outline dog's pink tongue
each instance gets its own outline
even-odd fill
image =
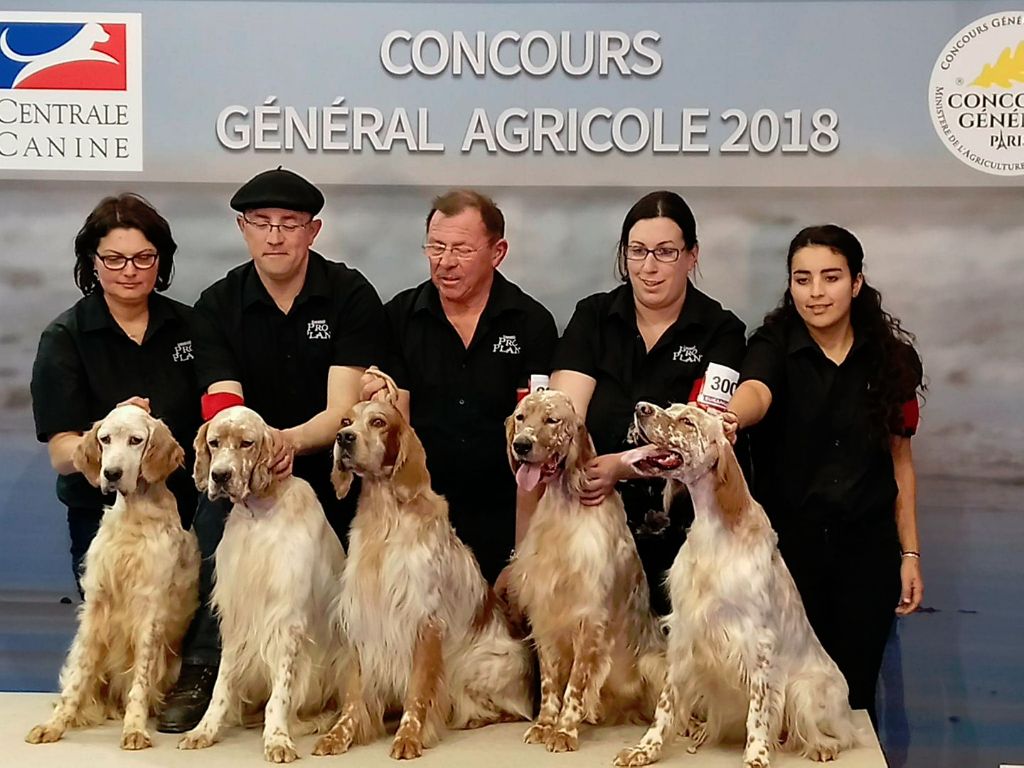
[[[533,490],[539,484],[541,477],[541,466],[538,464],[522,464],[516,472],[516,480],[519,487],[528,492]]]
[[[650,444],[646,444],[628,451],[622,456],[622,461],[629,466],[633,466],[640,462],[658,454],[661,450],[656,445]]]

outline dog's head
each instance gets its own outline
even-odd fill
[[[254,411],[243,406],[235,406],[221,411],[199,429],[195,442],[196,460],[194,470],[194,479],[197,489],[208,494],[210,499],[227,498],[234,503],[244,503],[252,495],[259,497],[270,494],[275,480],[269,466],[273,457],[273,440],[270,430],[262,418]]]
[[[424,448],[414,431],[396,407],[387,402],[366,401],[355,404],[342,420],[334,445],[332,479],[338,498],[344,498],[350,487],[353,473],[372,481],[389,481],[398,497],[404,501],[409,501],[430,485]]]
[[[103,419],[95,424],[83,438],[73,456],[73,464],[91,483],[105,493],[117,492],[125,496],[136,492],[140,483],[151,484],[163,481],[184,462],[184,452],[165,424],[136,405],[123,405],[114,409]]]
[[[513,413],[505,422],[508,459],[520,489],[531,491],[539,484],[560,475],[564,471],[571,490],[579,494],[585,481],[584,467],[596,454],[583,420],[578,416],[568,395],[556,390],[542,390],[533,393],[521,400]]]
[[[638,441],[644,444],[627,454],[626,461],[646,476],[668,478],[684,482],[690,482],[723,463],[718,460],[725,454],[732,455],[732,450],[725,435],[721,418],[694,405],[674,404],[667,409],[642,401],[635,406],[632,434]]]

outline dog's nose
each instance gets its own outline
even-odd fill
[[[516,454],[520,456],[523,456],[529,453],[533,444],[531,440],[527,438],[516,438],[513,442],[513,449]]]
[[[232,473],[231,469],[225,469],[223,470],[217,470],[211,471],[211,479],[217,484],[223,485],[230,480]]]
[[[110,482],[115,482],[121,478],[123,474],[123,470],[119,469],[105,469],[103,472],[105,479]]]
[[[350,446],[355,443],[357,436],[354,432],[343,431],[338,433],[336,440],[339,446]]]
[[[654,407],[649,403],[641,401],[636,406],[635,410],[638,415],[643,416],[650,416],[654,414]]]

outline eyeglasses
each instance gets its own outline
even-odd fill
[[[118,255],[106,255],[96,254],[96,256],[108,270],[119,271],[124,269],[130,261],[136,270],[146,270],[152,268],[158,260],[159,256],[157,253],[146,252],[148,253],[141,253],[130,256]]]
[[[661,247],[650,249],[637,244],[631,244],[626,248],[625,253],[627,259],[633,261],[640,261],[645,260],[648,254],[653,255],[656,260],[663,263],[671,263],[677,261],[682,249],[666,247]]]
[[[423,244],[422,249],[427,258],[435,261],[442,259],[445,253],[449,252],[458,260],[467,260],[486,246],[474,248],[469,246],[461,245],[456,246],[433,242]]]
[[[246,224],[261,234],[269,234],[275,227],[281,233],[285,235],[293,234],[307,227],[313,221],[311,220],[300,224],[288,222],[282,223],[273,223],[263,220],[257,221],[251,220],[243,214],[241,217]]]

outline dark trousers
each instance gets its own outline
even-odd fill
[[[780,549],[799,590],[811,625],[826,651],[836,663],[847,680],[851,708],[867,710],[876,727],[875,694],[883,655],[892,627],[901,589],[899,547],[894,526],[887,523],[871,528],[837,528],[810,525],[780,533]]]
[[[218,665],[220,658],[221,648],[218,622],[211,609],[210,600],[212,593],[214,569],[214,555],[223,535],[226,520],[233,504],[227,499],[212,501],[204,494],[200,494],[192,528],[197,537],[201,556],[199,587],[199,605],[184,639],[182,650],[183,664]]]
[[[656,615],[665,616],[671,612],[670,596],[666,581],[673,562],[686,540],[688,530],[694,519],[694,510],[689,494],[683,489],[675,495],[666,515],[664,509],[663,492],[664,482],[640,480],[620,484],[619,488],[626,508],[628,522],[649,586],[651,609]]]
[[[668,615],[671,611],[669,591],[666,581],[673,562],[685,540],[685,532],[674,529],[668,529],[660,536],[640,536],[633,534],[639,556],[649,585],[651,610],[658,616]]]
[[[78,507],[68,507],[67,518],[71,544],[70,551],[74,577],[79,594],[84,600],[84,594],[81,584],[81,575],[83,571],[85,558],[88,548],[96,535],[103,515],[103,510],[98,508]]]

